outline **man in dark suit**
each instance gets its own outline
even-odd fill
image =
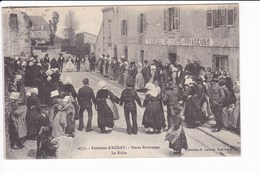
[[[62,72],[63,68],[63,63],[65,62],[65,58],[64,60],[63,54],[60,53],[59,55],[60,55],[58,59],[59,69],[60,72]]]
[[[77,66],[77,71],[80,71],[80,67],[81,59],[79,56],[80,55],[77,55],[75,61],[75,62]]]
[[[149,65],[147,60],[144,60],[144,66],[142,70],[142,74],[144,78],[145,82],[146,85],[149,81],[151,76],[151,72],[150,65]]]
[[[92,88],[89,87],[89,80],[90,79],[86,78],[82,81],[84,85],[83,87],[79,89],[78,94],[78,102],[80,106],[79,115],[79,126],[78,130],[82,131],[82,130],[84,127],[83,117],[83,113],[86,109],[88,113],[88,121],[86,129],[86,132],[88,132],[92,131],[91,126],[93,112],[92,109],[92,101],[95,106],[96,104],[96,99]]]

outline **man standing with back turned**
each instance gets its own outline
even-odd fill
[[[79,89],[78,94],[78,102],[80,106],[79,115],[79,126],[78,130],[82,131],[82,130],[84,127],[83,117],[83,113],[86,109],[88,113],[88,120],[86,130],[86,132],[88,132],[92,131],[91,127],[93,111],[92,110],[92,101],[95,106],[96,104],[96,99],[92,88],[89,87],[89,80],[90,79],[86,78],[82,81],[84,85],[83,87]]]

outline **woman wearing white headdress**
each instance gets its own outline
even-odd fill
[[[163,108],[162,103],[162,97],[159,89],[152,83],[148,83],[147,82],[146,87],[148,90],[146,94],[145,99],[143,105],[146,108],[144,112],[142,123],[143,124],[146,131],[146,133],[160,133],[163,129],[165,126],[165,120]]]
[[[136,76],[135,83],[135,89],[138,90],[144,89],[145,82],[142,72],[142,63],[138,63],[138,67],[137,68],[138,72]]]
[[[27,106],[26,120],[28,132],[27,137],[31,139],[35,139],[36,137],[37,131],[37,127],[36,122],[38,119],[39,112],[40,108],[39,109],[40,103],[40,101],[38,97],[38,89],[36,88],[32,88],[30,91],[31,95],[28,97],[26,106]]]
[[[114,103],[119,103],[120,99],[111,92],[111,91],[106,88],[106,84],[104,81],[100,81],[98,85],[99,89],[96,96],[97,104],[98,122],[98,126],[101,131],[101,133],[107,133],[111,132],[111,131],[114,126],[114,120],[115,116],[118,116],[117,109]]]
[[[72,72],[74,68],[74,63],[73,59],[69,56],[67,60],[66,61],[66,66],[67,72]]]

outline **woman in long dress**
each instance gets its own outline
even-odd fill
[[[90,67],[89,58],[87,55],[85,58],[85,62],[84,60],[85,64],[85,71],[89,71]]]
[[[186,79],[185,81],[185,85],[187,85],[186,89],[183,94],[183,99],[185,102],[184,114],[186,126],[190,128],[194,128],[204,122],[204,116],[202,112],[201,106],[197,97],[197,92],[195,86],[195,82],[191,79]]]
[[[66,61],[66,66],[67,72],[72,72],[74,68],[74,63],[73,59],[69,56],[67,60]]]
[[[147,83],[145,87],[149,90],[147,91],[143,105],[143,106],[147,108],[145,109],[142,121],[142,126],[143,124],[146,132],[147,133],[149,134],[154,133],[160,133],[165,126],[165,120],[163,108],[162,103],[162,97],[160,91],[155,85],[151,83]]]
[[[104,81],[100,81],[98,85],[100,89],[97,93],[96,97],[97,103],[97,107],[98,119],[97,117],[98,122],[98,126],[100,129],[102,134],[103,133],[107,133],[111,132],[113,127],[114,127],[114,115],[117,110],[115,110],[116,108],[114,104],[114,107],[111,107],[111,104],[107,104],[112,102],[112,104],[116,103],[118,104],[120,100],[117,96],[114,95],[111,91],[106,88],[106,84]]]
[[[135,88],[137,91],[143,89],[144,89],[145,82],[142,72],[142,64],[140,63],[138,63],[138,70],[137,68],[138,72],[136,76],[135,83]]]
[[[32,88],[30,91],[31,95],[28,97],[26,106],[27,106],[26,120],[27,128],[27,137],[30,139],[36,139],[37,132],[37,128],[36,123],[39,117],[40,111],[40,107],[39,109],[40,103],[40,101],[38,97],[38,89],[36,88]]]

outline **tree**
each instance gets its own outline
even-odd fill
[[[54,11],[52,15],[52,20],[49,20],[49,24],[51,33],[50,40],[51,44],[54,45],[54,40],[57,29],[57,25],[59,22],[59,13],[55,11]]]
[[[68,38],[70,42],[73,43],[74,43],[75,39],[75,33],[78,27],[78,23],[75,17],[75,13],[72,11],[68,11],[70,12],[66,15],[65,22],[65,27],[62,33],[67,40]]]

